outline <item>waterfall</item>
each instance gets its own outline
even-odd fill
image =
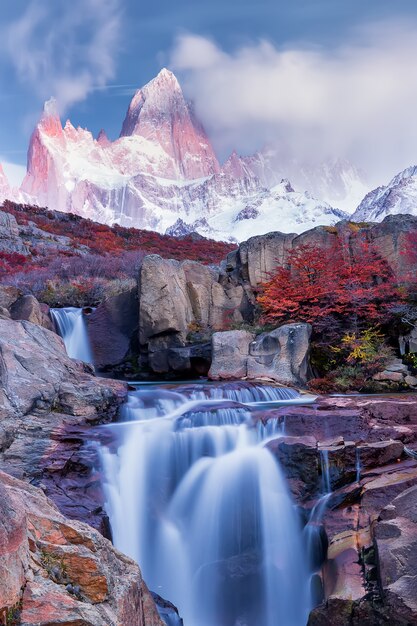
[[[56,325],[58,331],[64,342],[68,356],[74,359],[78,359],[87,363],[92,363],[93,359],[91,351],[83,309],[71,307],[61,308],[50,309],[51,315]]]
[[[120,423],[102,427],[113,432],[115,441],[101,445],[101,454],[107,507],[115,546],[138,561],[149,588],[177,605],[186,626],[305,626],[309,613],[308,568],[303,555],[301,525],[278,463],[264,445],[265,441],[281,425],[276,420],[265,432],[253,426],[251,413],[256,403],[299,396],[291,390],[243,385],[241,395],[237,386],[221,385],[186,385],[175,389],[141,388],[131,394]]]
[[[356,482],[360,482],[361,476],[361,465],[360,454],[360,450],[357,446],[356,448],[355,455],[355,462],[356,478]]]
[[[314,575],[320,567],[326,557],[327,549],[327,537],[324,531],[322,522],[332,491],[329,460],[329,451],[326,449],[319,449],[322,482],[321,495],[312,509],[310,513],[308,522],[304,528],[303,533],[307,550],[307,556],[310,569],[312,576],[311,580],[314,581]],[[311,603],[314,607],[321,598],[315,599],[312,597]],[[314,586],[312,583],[312,596],[314,595]]]

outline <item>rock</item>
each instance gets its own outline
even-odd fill
[[[408,385],[412,387],[416,387],[417,385],[417,377],[409,375],[405,377],[405,383]]]
[[[301,324],[286,324],[270,332],[261,334],[250,344],[248,362],[247,375],[249,379],[266,378],[285,384],[305,386],[308,378],[310,339],[312,329],[309,324],[299,323]]]
[[[399,342],[401,356],[407,353],[417,353],[417,325],[415,325],[407,335],[399,337]]]
[[[277,266],[285,264],[294,239],[296,238],[296,234],[285,234],[278,232],[273,232],[265,235],[253,237],[240,245],[235,261],[241,276],[244,282],[248,282],[253,287],[257,287],[263,282],[267,281],[270,274]],[[228,259],[231,263],[233,258],[229,255]]]
[[[307,324],[286,324],[269,333],[265,333],[256,338],[252,333],[245,331],[233,331],[214,333],[212,339],[212,364],[209,375],[214,380],[246,377],[252,379],[267,378],[283,384],[298,385],[304,385],[307,380],[309,341],[311,327]]]
[[[404,380],[404,376],[403,373],[399,372],[394,372],[386,370],[379,372],[373,376],[373,379],[377,381],[383,381],[400,382]]]
[[[290,488],[297,501],[299,501],[315,495],[320,487],[319,466],[318,460],[317,443],[316,439],[311,436],[295,437],[284,436],[267,443],[267,447],[278,460],[289,482]]]
[[[381,475],[369,481],[363,486],[361,503],[363,508],[367,510],[371,516],[376,518],[380,511],[404,490],[417,484],[417,463],[412,463],[411,467],[404,467],[399,466],[398,468],[391,466],[391,471],[387,471]]]
[[[385,602],[388,606],[392,624],[417,624],[417,486],[413,486],[399,494],[392,502],[392,506],[395,512],[395,517],[384,515],[376,523],[374,527],[375,544],[378,557],[378,571]],[[383,511],[387,511],[387,506]]]
[[[363,444],[358,445],[356,449],[358,454],[361,467],[366,468],[375,467],[388,464],[396,461],[402,457],[404,449],[403,442],[390,440],[389,441],[385,441]]]
[[[21,290],[16,287],[12,286],[4,285],[0,285],[0,306],[8,310],[11,306],[22,294]]]
[[[84,441],[92,436],[87,430],[89,425],[112,421],[127,393],[126,385],[120,382],[95,377],[85,371],[83,364],[68,358],[62,340],[58,335],[27,321],[0,320],[0,468],[20,478],[25,478],[42,484],[62,509],[101,528],[105,516],[100,506],[103,497],[91,479],[91,469],[95,460],[89,460],[92,450],[80,452]]]
[[[12,304],[10,308],[10,313],[13,320],[25,320],[44,327],[51,331],[55,331],[54,325],[48,315],[42,311],[42,307],[35,297],[31,295],[23,295]]]
[[[214,380],[245,378],[247,375],[249,351],[249,346],[254,339],[254,335],[246,331],[238,330],[233,331],[217,332],[212,335],[212,362],[208,377]]]
[[[385,370],[389,372],[400,372],[404,374],[408,373],[408,369],[407,365],[404,364],[401,359],[393,359],[390,363],[385,366]]]
[[[0,211],[0,251],[10,254],[16,253],[23,255],[29,255],[29,250],[23,243],[19,236],[19,227],[15,218],[12,214],[7,213],[3,211]]]
[[[163,626],[152,599],[141,576],[138,566],[130,559],[120,553],[99,533],[85,524],[66,519],[45,496],[42,491],[0,472],[0,528],[7,529],[6,543],[0,531],[1,560],[0,565],[0,608],[5,616],[8,610],[18,607],[20,623],[26,626],[49,626],[53,623],[66,624],[82,624],[86,626],[118,626],[122,624],[136,624],[140,626]]]
[[[191,305],[188,296],[185,272],[178,261],[166,260],[157,255],[149,255],[144,258],[140,271],[139,288],[139,338],[142,345],[147,344],[149,339],[165,335],[177,335],[179,340],[184,344],[189,325],[194,319]]]
[[[128,355],[132,348],[137,348],[137,336],[139,320],[139,309],[137,288],[135,287],[114,296],[106,297],[88,318],[88,330],[96,368],[101,369],[110,368],[122,362]]]

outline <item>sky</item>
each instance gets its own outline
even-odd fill
[[[307,161],[331,155],[349,159],[367,171],[372,181],[381,183],[404,167],[417,162],[417,3],[413,0],[185,0],[34,0],[16,0],[2,4],[0,27],[0,160],[15,183],[22,174],[30,135],[47,98],[56,96],[63,121],[69,116],[73,124],[89,128],[95,135],[103,127],[111,138],[117,137],[133,92],[155,76],[164,65],[173,69],[207,129],[221,159],[233,149],[246,154],[270,142]]]

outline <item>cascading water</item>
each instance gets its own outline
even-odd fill
[[[101,449],[107,505],[115,545],[138,561],[149,587],[178,606],[185,626],[305,626],[309,612],[308,568],[303,555],[301,526],[279,466],[263,442],[281,427],[277,421],[267,430],[252,427],[251,412],[256,402],[289,402],[289,390],[244,385],[240,388],[224,385],[188,385],[175,390],[140,388],[130,396],[121,423],[104,427],[113,431],[117,443],[103,445]]]
[[[312,509],[310,513],[308,522],[304,528],[303,532],[307,551],[307,559],[312,576],[311,581],[314,582],[314,575],[320,567],[325,558],[327,549],[327,538],[322,523],[323,519],[332,491],[329,458],[329,453],[327,449],[319,449],[320,457],[322,484],[321,489],[321,495]],[[321,599],[314,597],[315,593],[314,584],[311,585],[311,598],[310,602],[314,607]]]
[[[58,331],[64,342],[68,356],[74,359],[77,359],[91,364],[93,360],[83,309],[71,307],[65,308],[57,308],[49,310],[56,325]]]

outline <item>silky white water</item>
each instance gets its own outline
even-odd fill
[[[305,626],[309,609],[309,572],[303,549],[301,526],[279,466],[270,452],[261,443],[282,428],[276,420],[269,428],[253,427],[249,410],[242,400],[251,403],[288,399],[287,390],[243,386],[242,391],[224,386],[201,387],[181,386],[175,390],[140,388],[131,394],[121,423],[104,428],[113,430],[116,441],[101,449],[108,512],[115,546],[138,561],[148,586],[177,606],[186,626]]]
[[[83,309],[72,307],[66,308],[59,308],[51,309],[51,315],[56,325],[58,331],[64,342],[68,356],[74,359],[83,361],[91,364],[93,360]]]

